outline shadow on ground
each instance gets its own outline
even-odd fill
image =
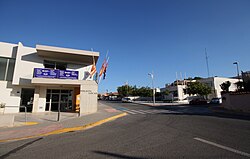
[[[146,159],[148,158],[143,158],[139,157],[129,156],[120,154],[108,152],[100,151],[92,151],[95,153],[103,155],[109,158],[110,157],[112,157],[124,159]]]

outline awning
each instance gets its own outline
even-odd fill
[[[94,57],[96,64],[99,57],[99,52],[95,52],[82,50],[73,49],[57,47],[41,45],[36,45],[36,48],[38,56],[49,59],[54,60],[69,62],[82,64],[91,65],[93,62],[93,55]]]

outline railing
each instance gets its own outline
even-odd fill
[[[78,76],[79,72],[77,71],[63,70],[55,69],[39,68],[34,68],[34,72],[33,77],[36,78],[44,78],[61,79],[67,79],[78,80]]]

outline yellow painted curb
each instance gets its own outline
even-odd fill
[[[31,125],[35,125],[39,123],[37,122],[27,122],[23,124],[28,126]]]
[[[107,118],[96,122],[92,123],[82,126],[74,127],[70,128],[66,128],[53,131],[48,133],[35,135],[33,136],[28,136],[20,138],[8,139],[4,140],[0,140],[0,142],[3,142],[14,141],[28,139],[38,137],[48,136],[51,135],[64,133],[72,131],[76,131],[88,129],[102,124],[116,119],[127,115],[127,113],[121,113],[123,114],[118,114],[118,115]]]

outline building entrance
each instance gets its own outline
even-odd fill
[[[21,100],[20,105],[22,106],[26,106],[27,110],[27,112],[32,112],[33,106],[34,91],[35,91],[34,89],[26,88],[22,88],[21,93]],[[26,109],[22,107],[21,106],[19,111],[22,112],[26,111],[24,110]]]
[[[46,102],[46,111],[58,111],[59,105],[60,107],[60,111],[69,112],[73,110],[72,101],[73,90],[67,90],[51,89],[47,89]]]

